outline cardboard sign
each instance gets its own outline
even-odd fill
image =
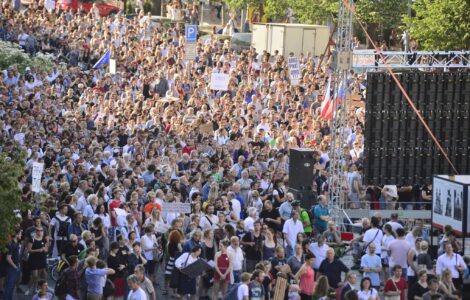
[[[44,167],[44,164],[42,163],[33,162],[32,177],[32,191],[35,192],[40,192],[41,188],[41,179]]]
[[[162,212],[167,213],[180,213],[184,214],[191,213],[191,205],[190,203],[172,202],[168,203],[164,202],[162,205]]]
[[[155,230],[156,232],[164,234],[169,231],[168,230],[172,227],[168,224],[166,224],[159,222],[158,222],[156,227]]]
[[[289,57],[288,59],[288,63],[289,73],[292,86],[293,85],[297,85],[299,82],[301,77],[301,73],[299,59],[296,57]]]
[[[211,76],[211,80],[210,85],[211,89],[216,90],[223,91],[227,91],[230,77],[228,74],[218,73],[212,73]]]
[[[203,124],[199,126],[199,132],[204,135],[208,135],[213,134],[213,127],[212,123],[207,123],[209,124]]]

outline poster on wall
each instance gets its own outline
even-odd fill
[[[460,233],[463,231],[463,193],[464,185],[458,183],[437,177],[434,177],[433,182],[433,224],[442,228],[446,225],[451,225],[454,230]]]

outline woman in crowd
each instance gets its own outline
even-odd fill
[[[213,299],[218,298],[218,293],[221,291],[222,295],[226,293],[231,281],[232,262],[233,258],[231,256],[227,251],[227,248],[229,244],[228,240],[224,240],[219,242],[219,251],[216,253],[214,258],[215,264],[214,280]]]
[[[324,297],[326,297],[330,288],[327,277],[323,275],[321,275],[316,279],[314,291],[312,298],[314,300],[318,300]]]
[[[109,278],[113,283],[115,287],[114,297],[118,299],[123,297],[125,293],[125,281],[127,262],[124,257],[120,252],[119,242],[112,242],[110,245],[110,251],[107,259],[108,267],[112,269],[117,273],[109,276]]]
[[[295,275],[295,280],[299,281],[300,291],[301,300],[311,300],[314,293],[315,284],[314,277],[315,279],[314,271],[312,265],[315,259],[314,255],[310,253],[305,255],[305,262],[299,270]]]
[[[439,285],[439,290],[446,300],[450,300],[461,299],[460,293],[456,288],[452,280],[452,273],[449,269],[445,269],[442,273],[441,280],[440,278]]]
[[[189,294],[193,300],[196,299],[196,279],[191,278],[180,271],[178,283],[177,292],[179,294],[180,298],[185,299]],[[175,262],[175,267],[181,270],[181,269],[185,268],[193,263],[197,261],[198,257],[202,254],[202,250],[201,246],[197,245],[192,248],[190,252],[183,253]]]
[[[360,289],[358,292],[358,296],[359,300],[378,300],[379,298],[378,291],[374,288],[372,286],[370,278],[366,277],[364,277],[361,281],[360,285]]]
[[[174,230],[169,233],[168,239],[168,243],[166,252],[168,257],[165,269],[165,284],[166,290],[162,291],[164,295],[168,294],[168,290],[170,290],[170,296],[174,295],[173,289],[170,288],[170,279],[172,272],[173,272],[175,260],[177,259],[182,252],[182,244],[184,240],[182,234],[178,230]]]
[[[36,290],[38,279],[46,279],[46,262],[48,250],[48,243],[47,239],[44,235],[44,229],[41,225],[35,228],[35,233],[33,236],[32,240],[28,240],[27,247],[27,251],[29,254],[28,263],[28,267],[31,271],[31,278],[30,283],[27,294]]]
[[[149,277],[152,282],[156,283],[155,276],[155,270],[157,265],[156,256],[161,249],[158,245],[157,239],[154,232],[154,227],[151,223],[145,227],[144,234],[141,239],[143,253],[147,261],[146,268],[146,273]]]
[[[422,270],[418,272],[418,280],[414,285],[409,288],[411,288],[410,295],[410,299],[417,300],[422,300],[422,295],[428,291],[429,291],[428,283],[427,278],[428,280],[427,272],[426,270]]]
[[[382,272],[384,280],[387,281],[389,276],[389,264],[388,247],[391,241],[393,241],[396,237],[391,225],[386,223],[383,227],[383,237],[381,241],[381,258],[383,270]]]

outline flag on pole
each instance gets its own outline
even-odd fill
[[[330,76],[325,91],[325,92],[322,104],[321,105],[321,115],[324,119],[325,118],[327,117],[327,113],[331,104],[331,93],[330,89],[331,83],[331,78]]]
[[[109,48],[103,55],[95,64],[93,67],[93,69],[97,69],[102,66],[105,65],[109,64],[110,58],[110,53],[111,55]]]
[[[333,113],[337,111],[338,107],[341,105],[342,101],[346,101],[346,90],[345,83],[343,80],[340,84],[336,97],[337,98],[332,101],[331,101],[326,113],[325,114],[325,118],[330,119],[334,118],[333,117]]]

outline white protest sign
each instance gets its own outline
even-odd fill
[[[212,73],[211,75],[211,79],[210,86],[212,90],[227,91],[230,77],[228,74],[218,73]]]
[[[161,223],[163,222],[158,222],[156,226],[155,231],[159,233],[165,234],[171,227],[169,224]]]
[[[33,162],[32,177],[32,191],[35,192],[40,192],[41,188],[41,179],[44,167],[44,164],[42,163]]]
[[[186,43],[185,48],[185,60],[189,61],[195,59],[197,55],[197,44],[195,43]]]
[[[162,205],[162,212],[167,213],[181,213],[185,214],[187,213],[191,213],[191,204],[189,203],[173,202],[169,202],[171,203],[164,202]]]
[[[109,65],[110,69],[110,74],[114,74],[112,75],[116,74],[116,60],[114,59],[110,59]]]
[[[119,208],[115,208],[114,210],[117,216],[122,216],[126,217],[128,215],[128,211],[127,213],[124,209]]]
[[[289,57],[288,60],[288,64],[289,72],[291,83],[292,85],[296,85],[298,84],[301,77],[301,73],[300,66],[298,58],[294,57]]]

